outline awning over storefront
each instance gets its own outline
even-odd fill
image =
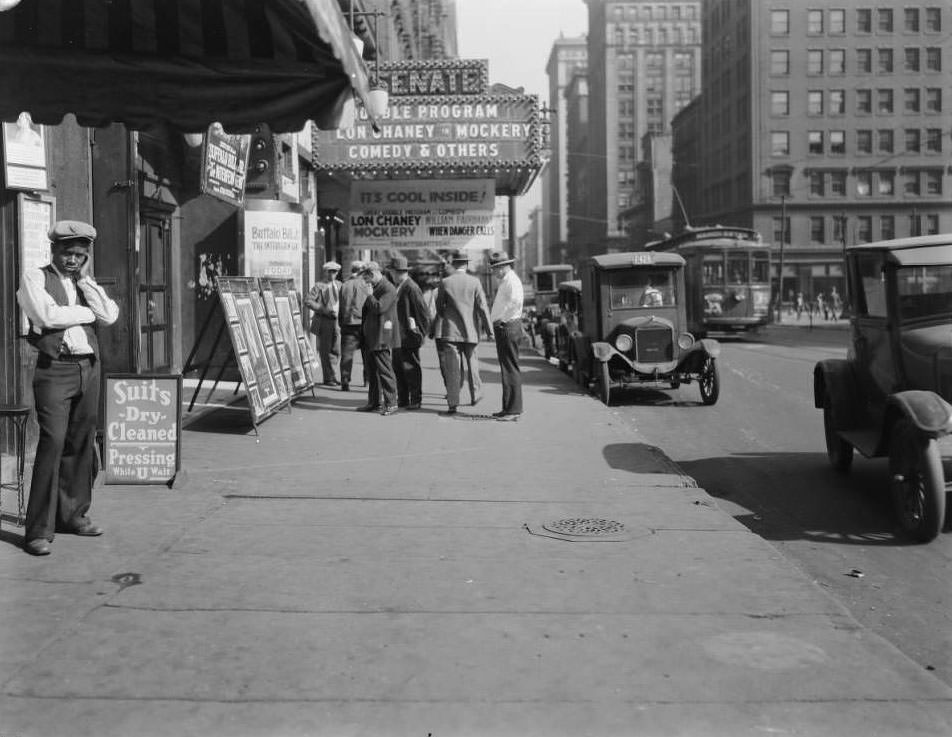
[[[368,92],[367,70],[353,43],[353,35],[335,0],[22,0],[0,15],[0,120],[13,121],[26,110],[38,124],[58,124],[66,113],[73,113],[81,125],[95,127],[117,122],[137,130],[163,124],[183,132],[201,132],[217,120],[230,132],[252,132],[256,123],[266,122],[277,132],[299,131],[309,119],[321,128],[333,129],[352,87],[364,101]],[[15,1],[3,0],[1,10]]]

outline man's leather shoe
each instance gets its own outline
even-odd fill
[[[104,529],[96,525],[89,519],[83,521],[80,525],[67,531],[70,533],[81,536],[99,536],[103,534]]]
[[[451,416],[457,414],[457,409],[454,405],[444,411],[439,413],[440,415],[445,416]]]
[[[483,396],[479,396],[473,399],[472,398],[471,405],[473,406],[477,405],[481,400]]]
[[[419,402],[416,402],[406,405],[406,409],[409,410],[417,410],[421,409],[421,403]]]
[[[340,390],[343,392],[348,392],[349,390],[349,383],[346,382],[342,382],[340,386]]]
[[[383,416],[388,416],[397,413],[397,407],[393,406],[386,406],[380,410],[380,414]]]
[[[356,411],[361,412],[373,412],[378,411],[379,408],[376,406],[367,404],[356,408]]]
[[[502,411],[502,412],[493,413],[492,416],[499,420],[505,421],[509,421],[516,420],[521,416],[521,413],[511,413]]]
[[[28,553],[35,556],[44,556],[50,554],[50,546],[48,541],[42,538],[38,538],[24,542],[24,550]]]

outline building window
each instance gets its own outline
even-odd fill
[[[785,116],[789,115],[789,92],[785,91],[773,91],[771,94],[771,114],[775,116]]]
[[[904,71],[911,72],[920,72],[920,49],[916,47],[912,47],[904,49]]]
[[[942,92],[941,88],[927,88],[926,92],[925,111],[931,113],[937,113],[942,111]]]
[[[845,244],[847,228],[847,220],[846,216],[832,216],[832,239],[837,242]]]
[[[890,48],[881,48],[877,50],[877,58],[878,62],[877,67],[879,73],[893,73],[893,50]]]
[[[881,153],[894,153],[894,133],[892,129],[880,129],[878,132],[878,151]]]
[[[808,131],[808,153],[818,155],[823,154],[824,150],[823,135],[823,131]]]
[[[890,33],[894,31],[893,18],[893,10],[889,8],[882,8],[877,10],[877,15],[878,21],[877,28],[879,32]]]
[[[811,171],[809,174],[809,191],[811,196],[816,196],[821,197],[825,195],[825,182],[824,173],[819,171]]]
[[[790,196],[790,183],[791,175],[789,171],[774,171],[771,173],[772,185],[772,193],[774,197],[785,196]]]
[[[882,215],[880,218],[880,238],[883,240],[890,240],[895,238],[895,216],[891,215]]]
[[[904,188],[904,192],[906,195],[917,196],[921,194],[920,185],[920,177],[918,171],[911,171],[906,174]]]
[[[845,171],[834,171],[830,173],[830,191],[832,195],[841,196],[846,196],[846,186],[847,176]]]
[[[877,191],[880,196],[892,196],[895,192],[895,176],[894,172],[888,171],[882,171],[878,173],[878,186]]]
[[[771,156],[788,156],[790,152],[789,139],[789,132],[783,131],[773,131],[771,134]]]
[[[829,53],[829,74],[834,75],[841,75],[845,74],[845,50],[841,49],[832,49]]]
[[[857,153],[864,154],[872,153],[873,146],[872,141],[872,130],[861,129],[856,131],[856,145]]]
[[[845,90],[830,90],[830,115],[841,115],[845,114]]]
[[[808,50],[807,55],[807,73],[811,75],[821,75],[823,72],[823,50]]]
[[[937,7],[930,7],[925,9],[925,30],[928,32],[941,32],[941,8]]]
[[[857,216],[857,242],[866,243],[872,242],[872,220],[871,216]]]
[[[872,29],[872,13],[871,9],[863,8],[857,10],[857,33],[871,33]]]
[[[894,109],[893,96],[893,91],[890,89],[877,89],[878,102],[877,111],[880,114],[892,114]]]
[[[921,151],[921,131],[918,129],[905,129],[904,137],[905,139],[905,152],[918,153]]]
[[[856,89],[857,113],[864,114],[870,114],[872,111],[872,92],[868,89]]]
[[[663,115],[663,101],[661,97],[654,95],[647,97],[646,104],[646,114],[651,117],[657,117]]]
[[[920,25],[919,8],[906,8],[904,11],[904,31],[910,33],[918,33],[920,30]]]
[[[872,50],[868,48],[857,49],[857,71],[860,73],[872,73]]]
[[[807,33],[810,35],[821,35],[823,32],[823,26],[824,14],[822,10],[808,10],[807,15]]]
[[[869,171],[858,171],[856,174],[856,194],[860,197],[869,197],[872,193],[872,173]]]
[[[823,217],[815,216],[810,216],[810,239],[812,244],[820,244],[825,243],[825,221]]]
[[[913,214],[909,216],[909,235],[913,237],[920,236],[922,235],[921,217],[917,214]]]
[[[823,91],[816,90],[808,91],[807,102],[808,100],[808,115],[822,115],[824,110],[824,98]]]
[[[789,75],[789,52],[785,50],[771,50],[771,75],[785,76]]]
[[[925,172],[925,193],[931,195],[942,195],[942,172],[938,170],[930,170]]]
[[[773,10],[770,15],[771,27],[771,34],[785,36],[789,34],[789,11],[785,10]]]
[[[831,155],[843,155],[846,153],[845,138],[846,136],[845,131],[839,130],[834,130],[829,132],[829,151]]]
[[[931,47],[926,49],[926,71],[932,71],[937,72],[942,70],[942,48]]]
[[[940,153],[942,150],[942,129],[931,128],[926,130],[926,151],[930,153]]]
[[[920,97],[921,93],[918,88],[906,88],[904,91],[904,108],[905,112],[914,113],[920,112]]]
[[[841,9],[833,9],[829,11],[829,33],[832,35],[840,35],[845,34],[845,10]]]
[[[926,235],[935,235],[939,233],[939,216],[936,214],[926,214]]]
[[[773,217],[773,241],[776,243],[790,243],[790,218]]]

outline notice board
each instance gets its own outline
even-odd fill
[[[180,467],[180,455],[182,375],[110,374],[105,376],[103,396],[104,423],[103,444],[103,464],[106,484],[172,484]]]

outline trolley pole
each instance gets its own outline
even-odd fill
[[[782,305],[784,293],[783,289],[784,267],[784,246],[786,238],[786,211],[785,196],[781,195],[781,218],[779,260],[778,287],[777,312],[777,324],[782,323]]]

